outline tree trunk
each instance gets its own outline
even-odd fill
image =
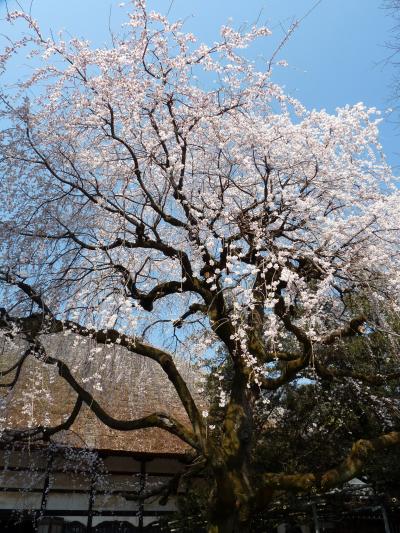
[[[209,507],[208,533],[249,533],[252,514],[252,509],[255,502],[255,495],[250,473],[252,439],[253,435],[253,408],[255,397],[253,392],[248,386],[248,370],[244,362],[236,365],[234,377],[232,384],[232,394],[226,409],[223,427],[223,435],[220,448],[214,451],[212,459],[215,481],[215,487],[210,496]]]
[[[238,472],[231,471],[220,476],[216,480],[216,487],[210,496],[209,505],[209,510],[208,533],[246,533],[250,531],[251,509],[251,505],[252,493],[248,483],[247,477]]]
[[[250,523],[248,522],[245,523],[239,520],[237,516],[232,516],[229,518],[213,523],[209,524],[207,531],[209,533],[250,533]]]

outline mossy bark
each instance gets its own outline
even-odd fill
[[[208,533],[246,533],[250,531],[251,509],[251,488],[248,483],[247,477],[240,472],[229,471],[224,473],[216,479],[216,487],[210,496],[209,507],[209,520]]]
[[[245,386],[245,376],[237,374],[236,379],[238,383],[226,409],[222,438],[218,449],[214,449],[212,462],[214,472],[215,486],[210,496],[209,505],[209,533],[247,533],[250,529],[251,514],[255,496],[254,489],[251,482],[252,477],[250,472],[252,439],[253,433],[253,424],[251,408],[251,393]]]

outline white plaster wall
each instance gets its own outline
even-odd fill
[[[8,493],[2,492],[4,493],[0,493],[0,509],[10,509],[17,510],[28,509],[26,510],[35,509],[39,509],[41,504],[41,493]]]
[[[140,486],[141,477],[140,474],[134,474],[130,475],[118,474],[117,475],[113,474],[114,475],[107,475],[104,480],[100,480],[100,484],[105,486],[105,490],[107,490],[106,486],[113,490],[134,491],[138,491]]]
[[[0,509],[40,509],[42,494],[46,476],[45,472],[33,472],[28,469],[17,472],[4,470],[1,473],[1,467],[5,465],[14,466],[21,468],[37,468],[46,469],[47,461],[45,454],[36,452],[28,453],[4,453],[0,449],[0,486],[19,489],[28,488],[40,490],[40,492],[0,492]],[[47,499],[47,509],[57,511],[87,511],[89,506],[89,499],[90,481],[85,473],[63,472],[54,472],[50,473],[50,488]],[[116,456],[106,458],[105,462],[108,469],[121,472],[122,474],[108,475],[105,484],[101,481],[97,490],[137,490],[139,483],[140,462],[128,457],[121,457]],[[113,511],[138,511],[138,502],[133,500],[127,500],[122,496],[96,494],[93,506],[95,510],[103,509]],[[176,471],[182,469],[183,465],[178,460],[161,458],[152,460],[146,463],[146,470],[155,474],[160,473],[173,475]],[[151,497],[144,505],[145,511],[172,511],[176,509],[175,502],[171,498],[165,507],[159,505],[157,498]],[[157,485],[165,484],[168,480],[169,476],[146,476],[146,491]],[[106,520],[125,520],[137,526],[137,517],[94,517],[95,522],[99,523]],[[76,520],[86,525],[87,518],[80,516],[76,517],[68,516],[65,520],[72,521]],[[58,456],[53,463],[54,469],[63,468],[64,462]],[[145,525],[155,521],[158,517],[144,517]],[[66,493],[55,493],[54,489],[61,489],[71,491]],[[74,493],[73,490],[83,490],[87,493]]]
[[[12,471],[4,470],[0,472],[0,487],[17,488],[22,488],[41,489],[44,485],[45,474],[40,472],[22,471]]]
[[[89,498],[88,494],[77,494],[71,493],[63,494],[51,493],[51,490],[48,495],[47,504],[47,509],[52,510],[87,510],[89,505]]]
[[[94,502],[93,509],[98,510],[105,509],[109,510],[130,511],[134,511],[138,510],[138,506],[137,502],[133,501],[127,501],[124,497],[117,495],[107,496],[109,495],[96,495]]]
[[[90,490],[90,480],[86,476],[79,474],[71,473],[55,472],[57,473],[51,472],[50,477],[51,488],[75,490]]]

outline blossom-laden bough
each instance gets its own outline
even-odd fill
[[[399,358],[393,355],[388,372],[367,372],[342,363],[349,339],[367,336],[379,327],[390,337],[392,327],[381,318],[398,314],[400,274],[399,233],[400,193],[378,142],[378,113],[359,104],[338,109],[335,114],[305,108],[272,81],[270,67],[263,70],[238,52],[270,34],[267,28],[252,27],[244,34],[223,26],[219,43],[198,45],[195,36],[184,32],[181,23],[171,23],[162,15],[147,11],[142,0],[134,1],[121,37],[114,35],[111,48],[92,48],[87,41],[48,38],[25,12],[10,13],[10,23],[24,19],[30,31],[1,55],[2,71],[20,50],[28,50],[35,67],[32,76],[1,90],[1,214],[0,233],[1,333],[9,339],[23,338],[28,347],[1,375],[3,391],[13,390],[27,358],[36,358],[44,365],[54,365],[76,394],[76,405],[65,421],[56,427],[35,426],[22,430],[4,428],[2,440],[49,439],[58,431],[69,428],[85,403],[106,426],[123,431],[156,426],[178,437],[193,448],[197,462],[211,470],[215,486],[209,502],[209,532],[247,531],[253,511],[264,507],[281,490],[320,491],[342,484],[360,472],[373,453],[400,443],[397,420],[388,432],[355,442],[348,455],[326,472],[258,472],[251,462],[256,440],[254,418],[271,393],[303,378],[314,380],[353,380],[382,387],[399,379]],[[122,345],[133,358],[137,353],[158,363],[177,392],[189,421],[186,426],[169,414],[156,412],[138,420],[121,420],[107,412],[67,365],[44,348],[43,339],[48,335],[70,333],[103,345]],[[206,362],[222,346],[233,372],[228,392],[221,387],[222,425],[217,439],[175,363],[178,356]]]

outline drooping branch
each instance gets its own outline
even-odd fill
[[[112,429],[123,431],[129,431],[146,428],[157,427],[166,430],[179,438],[194,448],[198,448],[199,444],[195,436],[190,429],[185,427],[178,421],[165,413],[157,412],[145,417],[133,420],[122,420],[116,419],[107,413],[87,390],[82,387],[74,377],[66,364],[62,361],[46,354],[45,347],[36,339],[34,344],[28,350],[32,353],[44,363],[57,366],[59,374],[70,386],[77,393],[78,397],[75,407],[67,421],[57,426],[50,428],[45,428],[41,426],[26,430],[6,432],[6,438],[16,440],[17,437],[21,439],[32,438],[41,434],[41,438],[48,439],[50,436],[63,429],[68,429],[73,423],[79,413],[83,401],[100,421]]]
[[[156,301],[169,295],[176,294],[182,292],[193,292],[194,286],[188,279],[184,282],[178,281],[170,281],[161,283],[152,288],[148,293],[144,293],[137,291],[136,295],[142,307],[147,311],[153,311],[153,306]]]
[[[73,190],[79,191],[82,195],[95,205],[99,205],[99,199],[103,202],[101,205],[104,210],[114,214],[116,213],[133,225],[136,226],[137,222],[134,218],[130,217],[128,213],[115,205],[107,205],[109,202],[106,197],[97,191],[96,194],[92,194],[82,185],[82,179],[80,183],[72,181],[62,176],[60,172],[54,167],[49,159],[40,150],[35,144],[32,139],[29,124],[26,128],[26,134],[29,145],[39,159],[36,163],[37,164],[45,168],[51,176],[61,183],[68,186]],[[77,177],[80,178],[79,174]]]
[[[172,355],[151,345],[142,342],[137,339],[120,333],[114,329],[98,330],[87,328],[75,322],[55,320],[49,313],[43,314],[36,314],[22,318],[10,317],[3,309],[0,315],[0,328],[9,329],[14,324],[32,339],[41,333],[59,333],[67,329],[83,337],[93,338],[100,344],[107,344],[111,343],[118,344],[127,349],[132,353],[137,353],[156,361],[164,371],[177,392],[193,426],[197,435],[204,438],[205,428],[201,416],[187,385],[175,365]],[[36,301],[38,295],[30,286],[24,283],[23,291]],[[16,280],[12,277],[4,280],[11,284],[16,284]],[[42,306],[48,309],[44,302],[40,299]]]
[[[301,328],[292,322],[288,312],[285,305],[284,298],[280,296],[274,308],[275,314],[280,318],[284,325],[287,331],[293,334],[296,338],[303,346],[304,351],[308,352],[312,349],[312,345],[311,340],[305,331]]]
[[[187,385],[177,368],[171,354],[137,339],[121,333],[114,329],[97,330],[85,327],[75,322],[52,319],[46,315],[37,314],[22,318],[18,318],[7,315],[0,319],[0,328],[8,328],[13,324],[23,333],[33,337],[43,334],[59,333],[68,330],[82,337],[91,338],[101,345],[117,344],[127,349],[130,353],[138,354],[151,359],[158,363],[164,371],[176,390],[198,438],[204,439],[205,431],[203,420]]]
[[[110,133],[106,133],[106,135],[114,140],[126,149],[134,164],[134,172],[138,183],[152,209],[167,223],[175,227],[184,228],[188,227],[185,223],[174,216],[167,213],[165,211],[156,201],[146,186],[145,181],[143,178],[139,165],[139,159],[133,147],[124,139],[116,133],[115,120],[115,115],[112,107],[109,103],[107,106],[110,114],[109,118],[103,119],[105,123],[110,129]]]
[[[202,296],[205,301],[211,301],[211,296],[208,291],[199,280],[186,270],[183,270],[184,281],[173,280],[159,283],[147,292],[140,291],[137,287],[135,276],[124,266],[120,264],[113,264],[114,269],[122,275],[125,286],[128,290],[131,297],[138,301],[145,311],[151,312],[156,301],[172,294],[179,294],[183,292],[194,292]]]
[[[357,441],[353,444],[350,452],[344,460],[336,467],[329,470],[322,474],[309,473],[295,474],[281,474],[267,473],[262,476],[262,483],[263,487],[270,487],[276,490],[286,490],[293,491],[308,492],[314,489],[321,491],[327,491],[350,480],[360,473],[367,462],[373,455],[386,449],[400,445],[400,432],[393,431],[370,440],[362,439]]]
[[[12,429],[7,429],[1,434],[0,441],[5,443],[16,442],[38,440],[48,441],[50,437],[61,431],[69,429],[75,421],[79,413],[83,403],[82,397],[78,396],[73,409],[71,413],[65,421],[55,426],[50,427],[40,426],[32,428],[18,430]]]
[[[315,349],[312,344],[305,331],[293,324],[286,310],[283,298],[280,299],[275,307],[275,312],[281,319],[287,330],[293,333],[297,339],[303,346],[303,354],[296,356],[290,353],[287,358],[284,353],[282,357],[277,354],[277,358],[281,360],[283,368],[280,375],[276,378],[266,378],[262,379],[262,388],[269,390],[274,390],[296,378],[298,372],[306,368]],[[376,385],[382,384],[386,381],[384,376],[379,376],[365,375],[348,371],[337,370],[323,367],[323,366],[315,355],[313,359],[316,370],[322,378],[331,379],[335,377],[352,377]],[[343,327],[332,331],[321,339],[317,344],[327,345],[331,345],[341,338],[351,337],[360,333],[362,326],[367,319],[363,316],[351,320],[349,324]],[[398,372],[387,376],[390,379],[396,379]]]
[[[12,389],[17,383],[24,363],[26,359],[32,352],[32,347],[29,347],[18,360],[17,362],[12,365],[12,366],[5,370],[0,372],[0,379],[14,371],[16,371],[11,381],[7,383],[0,383],[0,387]]]
[[[68,230],[60,234],[56,234],[37,232],[21,232],[21,234],[32,237],[54,240],[71,240],[84,249],[92,251],[110,251],[117,248],[138,249],[154,250],[162,253],[167,257],[179,260],[182,266],[182,276],[192,278],[193,273],[191,264],[187,254],[183,251],[169,245],[160,240],[155,240],[140,234],[135,242],[120,237],[107,244],[93,244],[86,242],[72,231]]]
[[[56,365],[60,376],[68,383],[99,420],[112,429],[123,431],[129,431],[146,428],[157,427],[167,431],[176,436],[194,448],[198,448],[199,446],[197,439],[190,429],[182,425],[179,421],[164,413],[156,412],[148,416],[133,420],[124,420],[116,419],[107,413],[87,390],[84,389],[76,380],[65,363],[58,359],[50,356],[46,356],[44,361],[48,364]]]

